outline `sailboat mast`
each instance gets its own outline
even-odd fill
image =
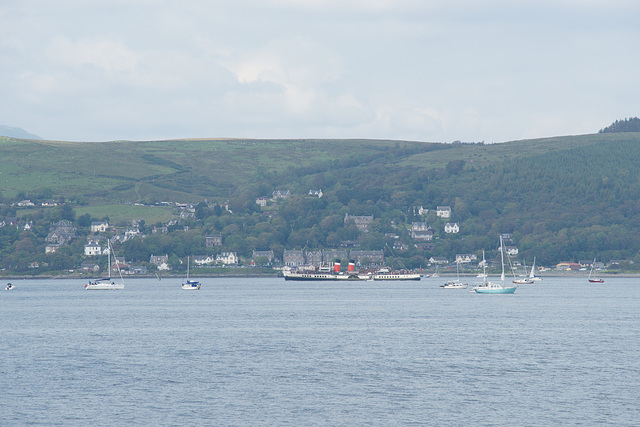
[[[111,270],[111,260],[110,262],[111,255],[111,251],[112,251],[110,243],[110,239],[108,239],[108,277],[110,280]]]
[[[503,283],[504,286],[505,280],[504,261],[504,252],[502,236],[500,236],[500,245],[501,259],[502,269],[501,276],[501,280]]]
[[[483,255],[483,283],[486,283],[487,281],[486,267],[485,254],[484,250],[482,251]]]

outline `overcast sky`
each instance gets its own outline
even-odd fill
[[[199,137],[301,138],[366,138],[450,142],[454,140],[496,142],[550,136],[594,133],[617,119],[640,116],[640,2],[636,0],[237,0],[223,1],[203,0],[0,0],[0,124],[22,128],[46,139],[83,141],[136,140]]]

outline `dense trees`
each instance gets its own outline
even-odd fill
[[[623,120],[616,120],[613,124],[606,128],[599,130],[600,133],[626,132],[640,132],[640,118],[636,117],[631,118],[627,118]]]

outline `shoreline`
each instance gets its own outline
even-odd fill
[[[97,276],[83,274],[81,275],[70,274],[66,275],[40,275],[36,276],[28,275],[12,275],[0,276],[0,280],[42,280],[93,279]],[[189,275],[193,278],[275,278],[281,277],[278,270],[272,274],[263,273],[247,274],[249,273],[237,274],[213,274]],[[582,278],[588,278],[589,275],[582,272],[555,272],[548,274],[542,274],[538,277],[545,278],[557,278],[561,277]],[[604,278],[640,278],[640,272],[636,273],[621,272],[619,273],[604,273],[600,272],[597,277]],[[124,275],[122,279],[158,279],[157,275]],[[183,279],[185,275],[173,275],[159,276],[160,280],[165,279]],[[441,273],[439,278],[448,278],[457,277],[457,274]],[[460,274],[459,277],[470,278],[478,278],[476,274]],[[488,277],[499,277],[501,274],[488,274]],[[436,279],[429,274],[425,279]]]
[[[96,279],[96,276],[86,275],[41,275],[37,276],[23,275],[10,275],[5,276],[0,276],[0,280],[50,280],[83,279],[87,280]],[[280,277],[276,274],[220,274],[198,275],[194,275],[190,274],[189,278],[227,278],[242,277],[249,278],[272,277]],[[156,275],[144,275],[123,275],[123,279],[157,279]],[[160,280],[167,279],[177,279],[181,280],[185,278],[185,275],[173,275],[169,276],[160,276]]]

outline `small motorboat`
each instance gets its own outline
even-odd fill
[[[462,282],[458,280],[452,280],[447,282],[446,282],[440,286],[445,289],[467,289],[468,285],[467,283]]]
[[[15,289],[15,285],[13,285],[13,284],[9,282],[9,284],[8,282],[5,288],[6,291],[7,289],[7,291]]]

